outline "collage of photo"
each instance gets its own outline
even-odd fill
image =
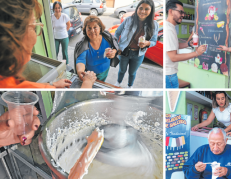
[[[0,0],[0,179],[196,179],[231,179],[231,89],[230,69],[231,35],[231,0],[63,0]]]

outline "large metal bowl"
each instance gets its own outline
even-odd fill
[[[69,125],[71,121],[81,120],[83,117],[86,118],[92,119],[97,116],[104,118],[108,120],[112,119],[110,117],[113,111],[112,105],[114,100],[104,99],[95,99],[89,100],[71,105],[57,112],[51,116],[43,127],[42,131],[39,136],[39,148],[41,152],[43,158],[49,167],[58,178],[63,179],[68,179],[68,173],[64,172],[61,167],[58,166],[52,161],[53,159],[49,150],[48,149],[48,145],[46,141],[47,135],[48,135],[47,131],[49,130],[49,135],[57,134],[57,128],[63,128],[63,129]],[[149,104],[139,103],[139,99],[136,97],[138,101],[132,104],[132,112],[142,111],[147,113],[147,115],[142,117],[143,124],[149,126],[153,126],[155,130],[151,132],[156,133],[152,136],[158,140],[162,140],[163,112]],[[154,127],[157,121],[160,125],[158,127]],[[129,118],[131,114],[127,113],[127,118]],[[130,98],[126,98],[129,100]]]

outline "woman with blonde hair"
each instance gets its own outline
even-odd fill
[[[223,123],[226,127],[225,131],[226,133],[230,131],[231,129],[231,121],[230,117],[231,109],[231,105],[229,102],[228,96],[227,95],[225,91],[216,91],[214,94],[212,104],[212,110],[207,120],[203,121],[203,122],[192,127],[192,131],[197,131],[199,127],[200,128],[207,126],[210,124],[211,124],[215,117],[216,117],[218,121]]]

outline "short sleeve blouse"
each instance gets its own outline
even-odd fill
[[[63,39],[68,37],[68,33],[67,31],[66,24],[69,20],[70,22],[70,20],[69,16],[63,13],[61,13],[61,15],[59,19],[57,19],[53,13],[52,17],[52,21],[54,32],[55,39]]]
[[[214,108],[212,109],[218,121],[223,123],[225,126],[229,126],[231,123],[230,119],[231,107],[231,102],[227,108],[225,108],[225,110],[221,112],[219,108],[219,107]]]

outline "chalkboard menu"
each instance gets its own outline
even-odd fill
[[[207,50],[203,54],[197,58],[195,58],[194,66],[198,68],[221,74],[228,76],[230,68],[230,53],[218,50],[219,45],[223,45],[229,47],[230,47],[230,26],[231,28],[230,18],[231,0],[196,0],[195,9],[195,17],[196,32],[199,37],[199,46],[203,44],[207,46]]]

